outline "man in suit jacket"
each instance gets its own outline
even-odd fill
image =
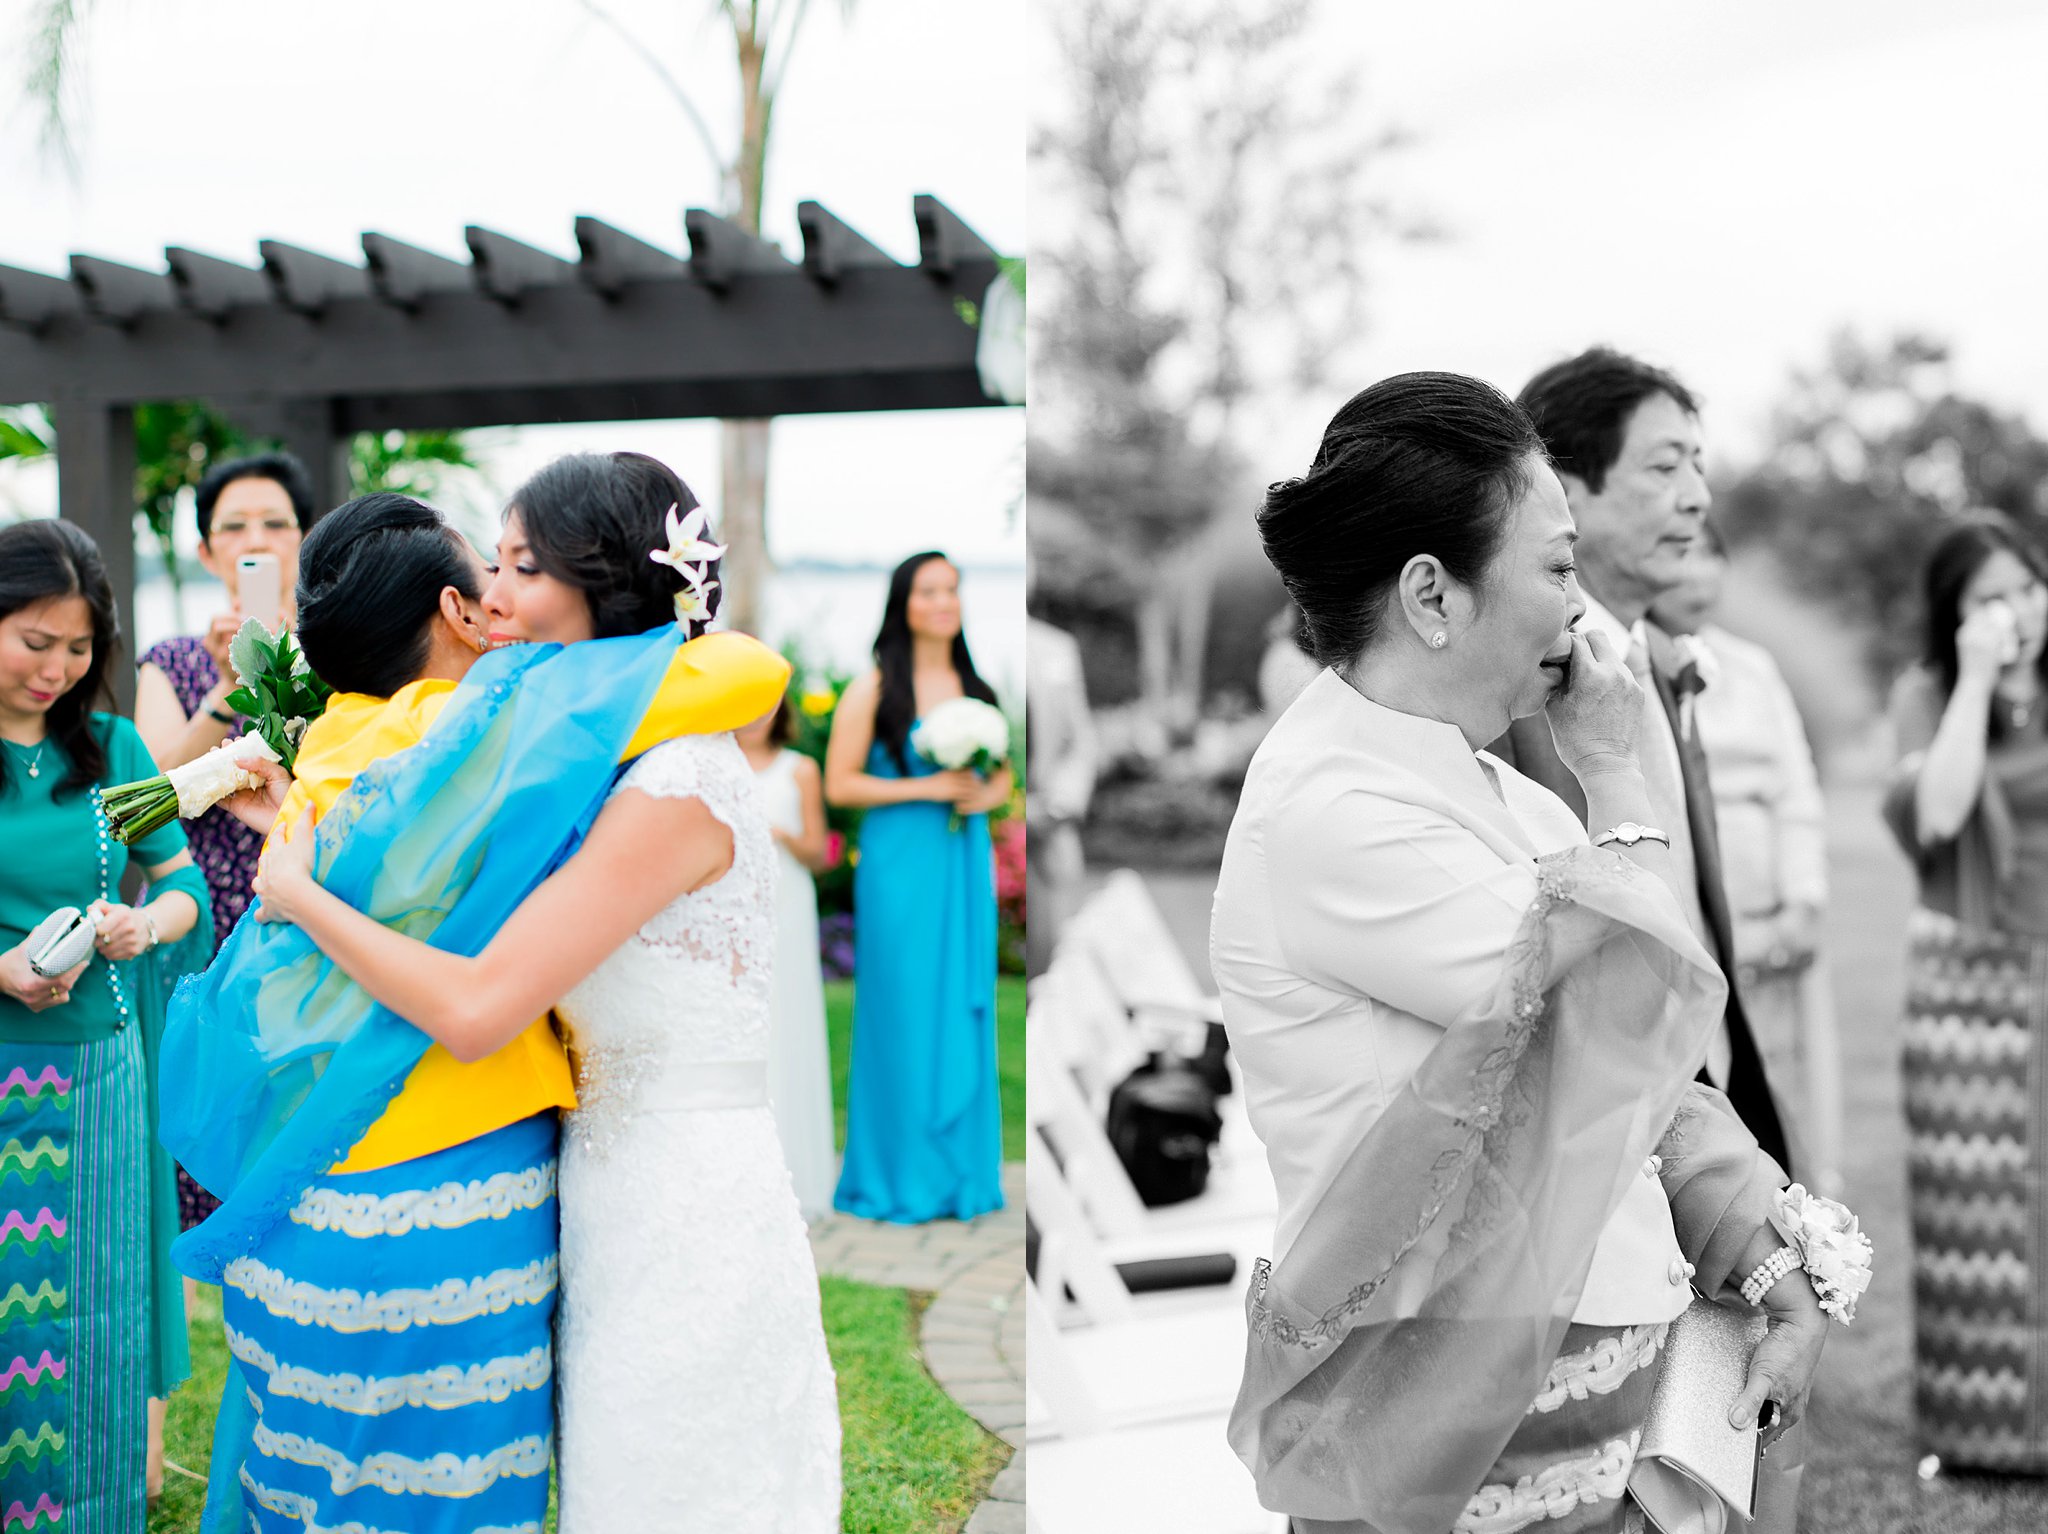
[[[1544,438],[1579,529],[1576,562],[1588,610],[1581,627],[1605,631],[1617,652],[1627,654],[1645,693],[1646,724],[1641,737],[1645,778],[1681,868],[1681,902],[1703,943],[1719,959],[1731,986],[1723,1030],[1712,1044],[1702,1078],[1723,1089],[1762,1147],[1793,1174],[1785,1129],[1737,991],[1732,923],[1720,869],[1719,843],[1705,756],[1690,722],[1697,675],[1665,633],[1645,617],[1651,603],[1683,578],[1686,552],[1700,535],[1710,496],[1703,472],[1701,428],[1694,399],[1673,375],[1608,349],[1596,348],[1538,373],[1518,396]],[[1518,720],[1492,750],[1563,798],[1584,818],[1587,804],[1577,781],[1558,756],[1544,714]]]

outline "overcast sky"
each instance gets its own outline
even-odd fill
[[[1385,163],[1385,187],[1450,231],[1447,242],[1383,249],[1376,257],[1371,323],[1330,389],[1308,401],[1283,401],[1246,432],[1267,471],[1305,463],[1324,422],[1346,395],[1381,375],[1422,367],[1472,372],[1514,391],[1540,365],[1602,340],[1673,366],[1704,399],[1710,446],[1725,463],[1754,455],[1791,367],[1816,363],[1833,328],[1851,323],[1873,337],[1916,326],[1953,342],[1957,383],[2048,425],[2048,26],[2048,7],[2016,0],[1807,0],[1795,5],[1742,0],[1672,7],[1627,0],[1432,0],[1427,4],[1325,0],[1313,52],[1324,62],[1354,61],[1373,117],[1411,129],[1419,143]],[[1038,0],[1032,29],[1035,68],[1049,66],[1042,21],[1066,0]],[[1033,217],[1041,230],[1067,211],[1035,195]]]
[[[21,104],[19,79],[27,0],[0,0],[0,263],[61,273],[74,250],[161,269],[163,246],[176,244],[252,265],[266,236],[360,261],[359,232],[374,229],[464,260],[463,225],[479,223],[573,260],[573,218],[587,213],[684,255],[683,209],[719,205],[712,166],[688,120],[653,73],[575,0],[316,0],[94,0],[87,15],[76,180],[35,150],[36,116]],[[1022,0],[860,0],[847,20],[834,0],[815,0],[777,111],[765,231],[797,253],[796,204],[814,197],[900,260],[918,255],[912,196],[932,192],[1003,252],[1024,249]],[[1010,511],[1022,477],[1022,410],[1018,409],[787,418],[777,423],[770,479],[769,534],[777,558],[890,563],[911,549],[942,545],[965,563],[1018,563],[1024,522]],[[485,498],[502,495],[541,462],[570,449],[636,447],[669,460],[715,510],[719,495],[716,427],[708,423],[633,423],[491,432]],[[728,144],[738,96],[732,50],[708,0],[615,0],[610,9],[663,57]],[[15,478],[15,495],[55,497],[42,480]]]

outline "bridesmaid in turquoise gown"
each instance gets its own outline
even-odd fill
[[[908,739],[917,720],[937,705],[965,695],[994,703],[995,694],[975,671],[961,627],[958,571],[941,554],[923,552],[894,571],[872,671],[850,684],[840,702],[827,755],[824,791],[834,804],[865,809],[855,879],[855,997],[845,1156],[834,1207],[867,1218],[913,1224],[946,1217],[968,1219],[1001,1207],[1001,1140],[994,1019],[997,926],[987,814],[1008,800],[1012,779],[1007,767],[985,781],[968,771],[942,772],[916,754]]]

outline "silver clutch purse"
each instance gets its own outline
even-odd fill
[[[32,971],[45,978],[53,978],[69,971],[91,954],[96,937],[96,926],[91,915],[74,907],[64,907],[50,914],[30,933],[25,943]]]
[[[1729,1426],[1726,1414],[1747,1381],[1752,1354],[1768,1328],[1765,1317],[1728,1309],[1698,1297],[1668,1328],[1662,1371],[1656,1383],[1628,1490],[1661,1534],[1725,1534],[1731,1523],[1744,1528],[1754,1516],[1761,1433],[1756,1425],[1740,1431]]]

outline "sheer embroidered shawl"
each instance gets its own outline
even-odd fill
[[[1559,1347],[1602,1229],[1685,1097],[1725,1003],[1725,983],[1656,879],[1616,852],[1581,847],[1538,860],[1538,887],[1487,1001],[1451,1026],[1410,1080],[1360,1140],[1278,1266],[1258,1264],[1247,1301],[1249,1332],[1245,1376],[1229,1427],[1231,1444],[1254,1473],[1263,1505],[1304,1518],[1357,1521],[1387,1532],[1448,1530],[1521,1421]]]

